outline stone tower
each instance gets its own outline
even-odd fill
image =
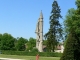
[[[37,23],[36,32],[35,32],[37,35],[36,44],[36,48],[40,51],[38,52],[43,52],[42,45],[43,47],[43,15],[41,10],[40,16]]]

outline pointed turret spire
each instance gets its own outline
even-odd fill
[[[41,19],[43,19],[43,16],[42,11],[41,9],[40,18]]]

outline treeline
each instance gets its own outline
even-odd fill
[[[30,36],[29,40],[22,37],[14,38],[11,34],[5,33],[4,34],[0,34],[0,50],[8,50],[21,51],[27,51],[31,50],[36,47],[36,39],[31,37]],[[44,44],[45,44],[45,43],[44,42]]]

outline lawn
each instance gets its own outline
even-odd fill
[[[36,56],[25,56],[13,55],[6,55],[0,54],[0,58],[14,58],[19,59],[32,60],[36,60],[35,57]],[[39,60],[59,60],[61,58],[57,57],[42,57],[40,56]]]

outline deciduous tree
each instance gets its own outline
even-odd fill
[[[65,47],[64,52],[60,60],[80,60],[80,56],[79,58],[80,54],[80,0],[76,0],[76,3],[77,9],[73,10],[75,9],[71,10],[70,11],[69,9],[68,14],[65,21],[65,25],[67,28],[66,29],[68,33],[67,38],[66,46]]]
[[[14,41],[15,43],[15,41],[14,37],[7,33],[4,33],[2,36],[1,43],[1,47],[0,45],[2,51],[3,50],[13,50],[15,46]]]
[[[18,39],[16,44],[16,48],[18,51],[22,51],[26,50],[26,46],[27,40],[25,38],[21,37],[19,38]]]

